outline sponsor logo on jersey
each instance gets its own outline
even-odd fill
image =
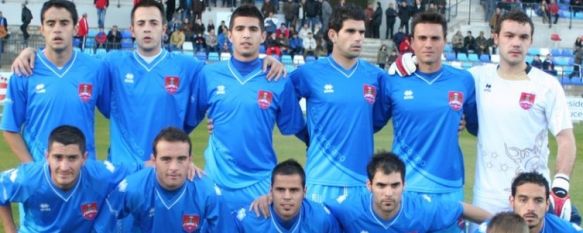
[[[91,99],[92,95],[92,84],[82,83],[80,83],[78,89],[78,94],[81,99],[83,102],[87,102]]]
[[[131,73],[127,73],[125,76],[124,82],[127,83],[132,83],[133,85],[134,81],[134,75]]]
[[[51,210],[51,208],[49,204],[47,203],[41,203],[40,206],[40,211],[43,212],[50,212]]]
[[[365,84],[364,84],[363,88],[363,92],[365,100],[370,104],[372,104],[375,102],[376,96],[376,87],[371,85]]]
[[[450,107],[451,108],[456,111],[458,111],[462,108],[463,104],[463,93],[459,91],[449,91],[448,94],[448,103]]]
[[[525,110],[529,110],[532,106],[534,103],[536,95],[531,93],[522,92],[520,98],[519,103],[520,107],[524,109]]]
[[[484,92],[491,92],[492,85],[489,83],[488,83],[485,85]]]
[[[259,105],[261,109],[266,109],[271,105],[273,96],[271,92],[262,90],[259,90],[257,100]]]
[[[180,78],[176,76],[166,76],[165,79],[165,88],[168,93],[172,95],[176,93],[179,87],[180,82]]]
[[[219,95],[223,95],[227,92],[226,91],[225,89],[226,89],[224,85],[218,85],[216,88],[216,94]]]
[[[42,83],[38,84],[35,87],[35,93],[44,93],[46,92],[45,85]]]
[[[97,204],[94,202],[90,203],[89,203],[81,205],[81,210],[83,218],[90,221],[94,220],[97,215],[98,212],[97,208]]]
[[[414,99],[414,94],[412,90],[405,90],[403,94],[403,99],[406,100],[410,100]]]
[[[200,217],[197,215],[190,215],[184,214],[182,218],[183,226],[183,230],[190,233],[195,231],[198,229],[199,225]]]
[[[323,92],[326,93],[334,93],[334,88],[332,84],[325,84],[324,87]]]

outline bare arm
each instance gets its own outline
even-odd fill
[[[556,169],[556,173],[561,173],[570,176],[574,166],[576,158],[576,147],[574,134],[572,129],[564,129],[558,133],[555,137],[558,146],[557,151]]]
[[[18,133],[13,132],[3,131],[4,138],[14,154],[16,154],[17,158],[23,163],[31,162],[33,161],[32,157],[27,148],[23,140],[21,135]]]
[[[12,212],[10,204],[6,204],[8,205],[0,205],[0,219],[4,227],[4,231],[7,233],[16,233],[16,227],[12,214]]]
[[[478,207],[465,203],[462,202],[463,208],[463,217],[475,223],[481,223],[491,218],[492,214]]]
[[[32,48],[24,48],[26,49],[22,50],[18,57],[15,58],[11,67],[12,72],[13,72],[20,75],[28,76],[32,75],[32,71],[34,68],[35,54],[36,50]]]

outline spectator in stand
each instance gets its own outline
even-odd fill
[[[414,4],[411,7],[410,5],[411,17],[414,18],[416,14],[424,12],[427,8],[427,4],[426,3],[421,1],[422,0],[415,0]]]
[[[286,34],[280,34],[276,36],[277,40],[278,45],[279,44],[281,52],[282,55],[289,54],[289,38],[284,35]]]
[[[322,27],[324,32],[327,32],[328,30],[330,16],[332,15],[333,9],[329,1],[327,0],[320,0],[321,2],[321,9]]]
[[[531,62],[531,66],[543,70],[543,62],[542,62],[539,54],[538,54],[533,57],[533,61]]]
[[[549,29],[552,26],[551,21],[552,17],[554,17],[554,21],[552,22],[553,24],[557,24],[559,16],[559,7],[558,3],[554,0],[550,0],[550,4],[549,2],[548,7]]]
[[[77,26],[77,33],[75,37],[76,39],[77,37],[80,41],[80,49],[84,51],[86,39],[89,31],[89,27],[87,19],[87,13],[83,13],[82,17],[79,20]]]
[[[264,16],[268,16],[272,14],[270,13],[276,13],[276,9],[274,4],[269,0],[264,0],[264,2],[261,8],[261,11]]]
[[[280,45],[277,40],[276,35],[275,33],[271,33],[265,41],[266,50],[266,54],[269,55],[276,55],[280,57],[281,57],[281,50]]]
[[[322,38],[317,38],[316,41],[317,45],[315,51],[315,56],[318,57],[326,57],[328,56],[328,52],[326,40]]]
[[[377,63],[381,69],[385,70],[385,66],[387,62],[389,53],[387,50],[387,46],[384,44],[382,44],[377,53]]]
[[[399,28],[397,33],[394,34],[392,39],[397,48],[401,43],[407,35],[402,31],[404,30],[403,28]],[[398,49],[397,50],[398,52]]]
[[[187,42],[188,41],[194,42],[194,34],[195,36],[194,30],[194,26],[191,21],[187,18],[184,18],[182,23],[182,27],[180,27],[184,29],[185,38]],[[201,28],[197,29],[200,30],[200,29]],[[203,27],[204,29],[204,26]]]
[[[223,32],[219,34],[218,34],[217,38],[218,46],[219,50],[222,50],[225,44],[228,44],[228,29],[225,27],[220,27],[218,28],[222,28]],[[227,47],[229,47],[228,45]]]
[[[299,36],[302,40],[306,40],[308,36],[308,33],[312,33],[312,32],[311,28],[310,28],[308,23],[304,23],[303,27],[301,28],[299,32]]]
[[[98,20],[98,27],[100,28],[104,28],[105,22],[105,20],[106,10],[109,5],[109,0],[94,0],[94,4],[96,8],[97,12]]]
[[[113,49],[120,49],[121,47],[122,34],[118,31],[118,27],[117,25],[113,25],[110,31],[108,32],[107,37],[107,44],[106,48],[108,52],[109,50]]]
[[[196,52],[206,52],[206,42],[204,37],[202,33],[201,33],[194,35],[194,44]]]
[[[309,56],[307,55],[315,56],[315,50],[317,46],[317,43],[311,32],[310,31],[307,35],[307,38],[303,39],[304,56]]]
[[[372,25],[374,14],[373,4],[369,4],[364,10],[365,20],[365,37],[368,38],[372,38],[373,25]]]
[[[30,36],[28,32],[28,26],[32,20],[33,18],[33,16],[29,8],[27,8],[27,4],[26,0],[23,4],[22,2],[22,7],[21,16],[22,24],[20,27],[21,30],[23,35],[24,40],[24,44],[27,45],[28,40]]]
[[[385,38],[387,39],[391,39],[393,35],[394,31],[394,27],[396,20],[397,15],[397,11],[395,10],[394,3],[390,2],[392,3],[389,3],[388,7],[385,11],[386,19],[386,31]]]
[[[488,40],[485,36],[483,31],[480,31],[480,33],[478,37],[475,40],[476,53],[480,56],[483,54],[488,54],[489,56],[489,49]]]
[[[574,51],[574,67],[573,71],[569,76],[569,78],[577,77],[582,78],[581,75],[581,70],[583,63],[583,47],[580,45],[578,45]]]
[[[461,31],[458,30],[453,36],[452,39],[452,44],[454,52],[456,56],[456,58],[459,53],[467,53],[467,51],[465,49],[464,42],[464,38],[461,32]]]
[[[181,28],[173,32],[172,33],[170,39],[170,49],[171,51],[178,50],[182,50],[182,47],[185,41],[185,35],[184,30],[185,29]]]
[[[202,13],[203,13],[205,9],[205,5],[204,0],[192,0],[192,9],[193,17],[196,19],[202,19]],[[203,30],[204,32],[204,28],[203,26]],[[194,33],[197,34],[199,33]]]
[[[476,42],[474,37],[473,36],[471,31],[468,31],[466,37],[464,37],[464,47],[467,53],[471,52],[469,51],[476,52]]]
[[[314,28],[313,31],[313,35],[316,40],[323,38],[324,38],[324,33],[322,27],[320,23],[317,23]]]
[[[209,19],[207,25],[206,29],[206,33],[209,33],[211,29],[215,29],[215,27],[214,23],[212,19]]]
[[[297,54],[303,54],[303,40],[299,37],[298,33],[293,33],[291,38],[289,44],[290,55],[293,56]]]
[[[205,30],[205,27],[200,18],[198,18],[195,20],[195,24],[193,26],[192,30],[195,35],[204,34]],[[199,0],[194,0],[197,1]]]
[[[446,8],[447,4],[447,1],[445,0],[434,0],[434,1],[439,13],[441,13],[443,16],[445,13]],[[487,1],[490,2],[495,2],[493,1]],[[490,14],[491,16],[491,13]]]
[[[557,71],[555,69],[554,60],[553,62],[552,55],[550,54],[551,53],[547,54],[545,59],[543,63],[543,71],[544,71],[550,74],[555,76],[557,75]]]
[[[411,10],[409,6],[408,5],[407,1],[402,1],[399,6],[398,15],[398,16],[400,20],[400,24],[399,28],[401,29],[401,28],[405,29],[405,32],[408,36],[409,32],[409,21],[411,17]]]
[[[293,0],[288,0],[284,3],[283,10],[286,27],[290,27],[297,24],[297,22],[299,7],[298,3]]]
[[[545,24],[548,22],[550,22],[549,17],[548,3],[547,1],[549,0],[542,0],[540,6],[540,10],[542,14],[542,23]]]
[[[377,2],[377,6],[375,10],[373,15],[371,24],[372,26],[372,38],[376,38],[376,39],[380,38],[380,27],[382,23],[382,19],[383,13],[382,9],[381,4],[380,2]]]
[[[488,41],[488,45],[491,50],[491,53],[489,54],[495,54],[497,53],[496,48],[497,50],[497,46],[495,42],[494,41],[494,33],[490,33],[490,38],[488,38],[487,43]]]
[[[107,35],[104,31],[104,28],[100,27],[98,32],[95,37],[95,52],[98,48],[102,48],[105,49],[108,40]]]
[[[574,48],[576,49],[578,47],[583,47],[583,36],[578,36],[580,37],[577,37],[574,44]],[[1,13],[0,11],[0,15],[1,17]]]
[[[573,17],[575,17],[578,12],[582,12],[583,10],[583,0],[570,0],[570,5],[572,16]]]
[[[168,26],[167,30],[169,34],[181,28],[182,28],[182,21],[180,18],[179,14],[176,14],[171,21],[168,22]]]
[[[217,52],[218,50],[218,39],[214,28],[211,28],[206,38],[207,52]]]
[[[315,0],[306,0],[304,7],[305,15],[307,21],[312,29],[316,25],[314,24],[319,23],[319,19],[321,11],[319,2]]]
[[[224,20],[221,20],[221,24],[219,25],[218,34],[219,35],[223,33],[224,32],[228,32],[228,26],[226,25]]]
[[[166,19],[168,22],[172,20],[175,12],[176,12],[176,1],[174,0],[167,0],[165,1],[166,5]]]
[[[3,16],[1,10],[0,12],[0,54],[2,54],[4,49],[4,40],[9,36],[8,33],[8,28],[7,19],[4,17]]]
[[[278,36],[282,35],[286,38],[290,38],[290,30],[287,28],[285,23],[281,23],[279,28],[275,30],[276,36],[276,37],[280,37]]]
[[[387,50],[389,51],[389,56],[387,58],[387,63],[385,64],[393,64],[396,60],[398,56],[399,55],[397,50],[395,46],[390,42],[389,41],[389,46],[387,46]]]

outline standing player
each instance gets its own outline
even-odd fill
[[[458,126],[464,115],[467,122],[468,130],[475,133],[477,123],[474,81],[470,73],[441,63],[441,56],[446,42],[447,22],[440,13],[425,12],[416,15],[412,22],[412,33],[411,46],[415,52],[418,64],[418,69],[410,78],[404,79],[392,76],[385,79],[383,107],[375,116],[380,117],[392,118],[394,132],[393,151],[398,154],[407,166],[407,191],[430,195],[434,199],[463,201],[464,165],[462,152],[458,142],[459,140]],[[453,232],[460,232],[458,225],[454,223],[448,231]]]
[[[150,169],[144,169],[127,177],[118,186],[106,199],[107,205],[97,218],[94,229],[98,232],[114,232],[117,220],[129,215],[134,217],[134,229],[138,229],[142,232],[230,232],[226,230],[233,228],[230,217],[220,201],[219,191],[209,179],[204,177],[198,177],[191,181],[186,179],[188,169],[191,162],[191,142],[187,134],[178,128],[165,128],[157,135],[153,143],[153,160],[156,168]]]
[[[546,212],[550,205],[550,193],[548,181],[543,175],[537,172],[520,173],[512,182],[511,187],[510,205],[514,212],[522,217],[526,222],[531,233],[552,233],[556,232],[565,233],[569,233],[582,232],[580,228],[560,218],[553,214]],[[486,223],[483,223],[477,232],[484,232]]]
[[[365,26],[363,9],[351,4],[345,6],[336,8],[332,14],[329,25],[328,36],[334,45],[331,55],[326,58],[302,66],[290,75],[299,97],[305,97],[307,101],[307,129],[309,136],[309,145],[307,151],[306,171],[307,175],[307,198],[317,202],[322,202],[328,199],[343,198],[354,193],[365,193],[366,171],[366,162],[373,153],[374,144],[373,135],[373,106],[378,103],[377,98],[384,71],[358,58],[361,52],[364,40]]]
[[[87,158],[86,143],[85,138],[81,130],[72,126],[59,126],[50,133],[46,155],[46,162],[29,163],[21,165],[17,168],[0,173],[0,216],[5,232],[16,232],[16,227],[12,215],[10,202],[21,202],[26,215],[20,223],[19,232],[91,232],[97,215],[102,209],[102,205],[108,193],[114,189],[116,184],[124,178],[128,171],[121,168],[117,168],[108,162],[101,163]]]
[[[270,217],[264,218],[251,213],[245,208],[240,209],[236,215],[236,220],[238,231],[242,233],[261,232],[304,232],[335,233],[340,231],[334,217],[330,213],[322,204],[313,202],[305,198],[306,189],[305,186],[305,174],[303,169],[299,163],[294,160],[288,160],[278,164],[272,171],[270,195],[274,203],[269,207]]]
[[[78,17],[74,3],[63,0],[52,0],[44,3],[41,12],[41,31],[45,40],[45,48],[36,54],[36,71],[29,79],[14,74],[9,82],[2,120],[0,127],[7,142],[13,152],[21,162],[42,161],[48,147],[47,140],[51,130],[60,125],[67,124],[79,127],[87,138],[87,150],[91,159],[95,159],[94,130],[94,113],[96,105],[107,115],[109,104],[107,97],[109,91],[103,76],[100,71],[101,62],[82,53],[73,51],[73,35],[75,34]]]
[[[525,13],[518,11],[511,11],[501,17],[495,28],[494,40],[498,47],[501,59],[499,65],[490,64],[470,69],[476,80],[476,84],[480,130],[478,136],[475,185],[473,203],[494,213],[509,209],[507,200],[511,179],[521,172],[528,171],[538,171],[550,182],[548,162],[549,151],[548,144],[548,131],[552,133],[557,142],[556,174],[553,181],[551,201],[555,201],[555,213],[568,219],[570,211],[562,212],[562,203],[569,198],[569,177],[574,167],[576,146],[570,114],[563,89],[555,78],[536,68],[529,66],[525,61],[526,54],[533,39],[534,28],[531,20]]]
[[[405,164],[393,153],[381,153],[375,155],[367,166],[368,179],[367,184],[370,193],[355,195],[345,199],[332,200],[326,203],[330,210],[340,223],[343,232],[350,233],[373,232],[433,232],[444,229],[457,222],[461,216],[480,223],[491,216],[486,211],[455,200],[434,199],[430,196],[409,192],[404,192],[406,171]]]
[[[233,56],[230,60],[206,66],[203,70],[200,79],[204,85],[199,92],[199,108],[195,112],[199,114],[207,112],[213,124],[213,132],[209,138],[209,145],[205,152],[205,171],[220,187],[231,210],[236,210],[252,201],[258,196],[269,192],[270,172],[277,163],[277,158],[272,145],[273,126],[276,122],[281,134],[292,135],[302,130],[305,125],[300,107],[290,80],[286,79],[270,83],[261,69],[262,59],[259,59],[259,47],[265,38],[263,17],[257,7],[245,5],[239,7],[232,13],[229,28],[229,39],[233,44]],[[188,117],[188,120],[201,120],[202,116]],[[195,126],[198,122],[190,124]]]

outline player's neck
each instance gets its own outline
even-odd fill
[[[380,208],[373,204],[373,210],[377,216],[381,218],[382,220],[387,221],[393,219],[395,216],[399,211],[401,207],[399,202],[397,207],[392,210],[393,211],[387,212],[380,209]]]
[[[337,50],[333,50],[332,55],[332,57],[336,63],[342,67],[347,70],[350,69],[357,63],[358,59],[359,58],[348,58],[338,53]]]
[[[250,62],[255,60],[259,57],[259,53],[258,52],[254,54],[251,56],[244,56],[241,54],[235,51],[233,53],[234,60],[235,59],[241,62]]]
[[[72,47],[69,47],[62,51],[56,51],[52,49],[48,49],[48,48],[43,51],[46,58],[57,67],[63,67],[70,59],[73,53],[73,51]]]
[[[545,219],[544,220],[544,216],[543,216],[539,224],[535,226],[534,225],[531,229],[531,227],[529,227],[529,232],[532,233],[540,233],[542,228],[543,228]]]
[[[527,80],[528,78],[526,71],[527,67],[527,64],[523,62],[519,64],[513,65],[503,62],[501,62],[497,70],[498,75],[503,79],[508,80]]]
[[[151,50],[149,51],[142,49],[140,49],[139,46],[137,51],[140,56],[145,57],[153,57],[161,53],[162,49],[162,48],[159,47]]]
[[[428,73],[428,74],[436,72],[440,70],[441,68],[441,61],[434,63],[419,63],[418,66],[419,71],[424,73]]]

